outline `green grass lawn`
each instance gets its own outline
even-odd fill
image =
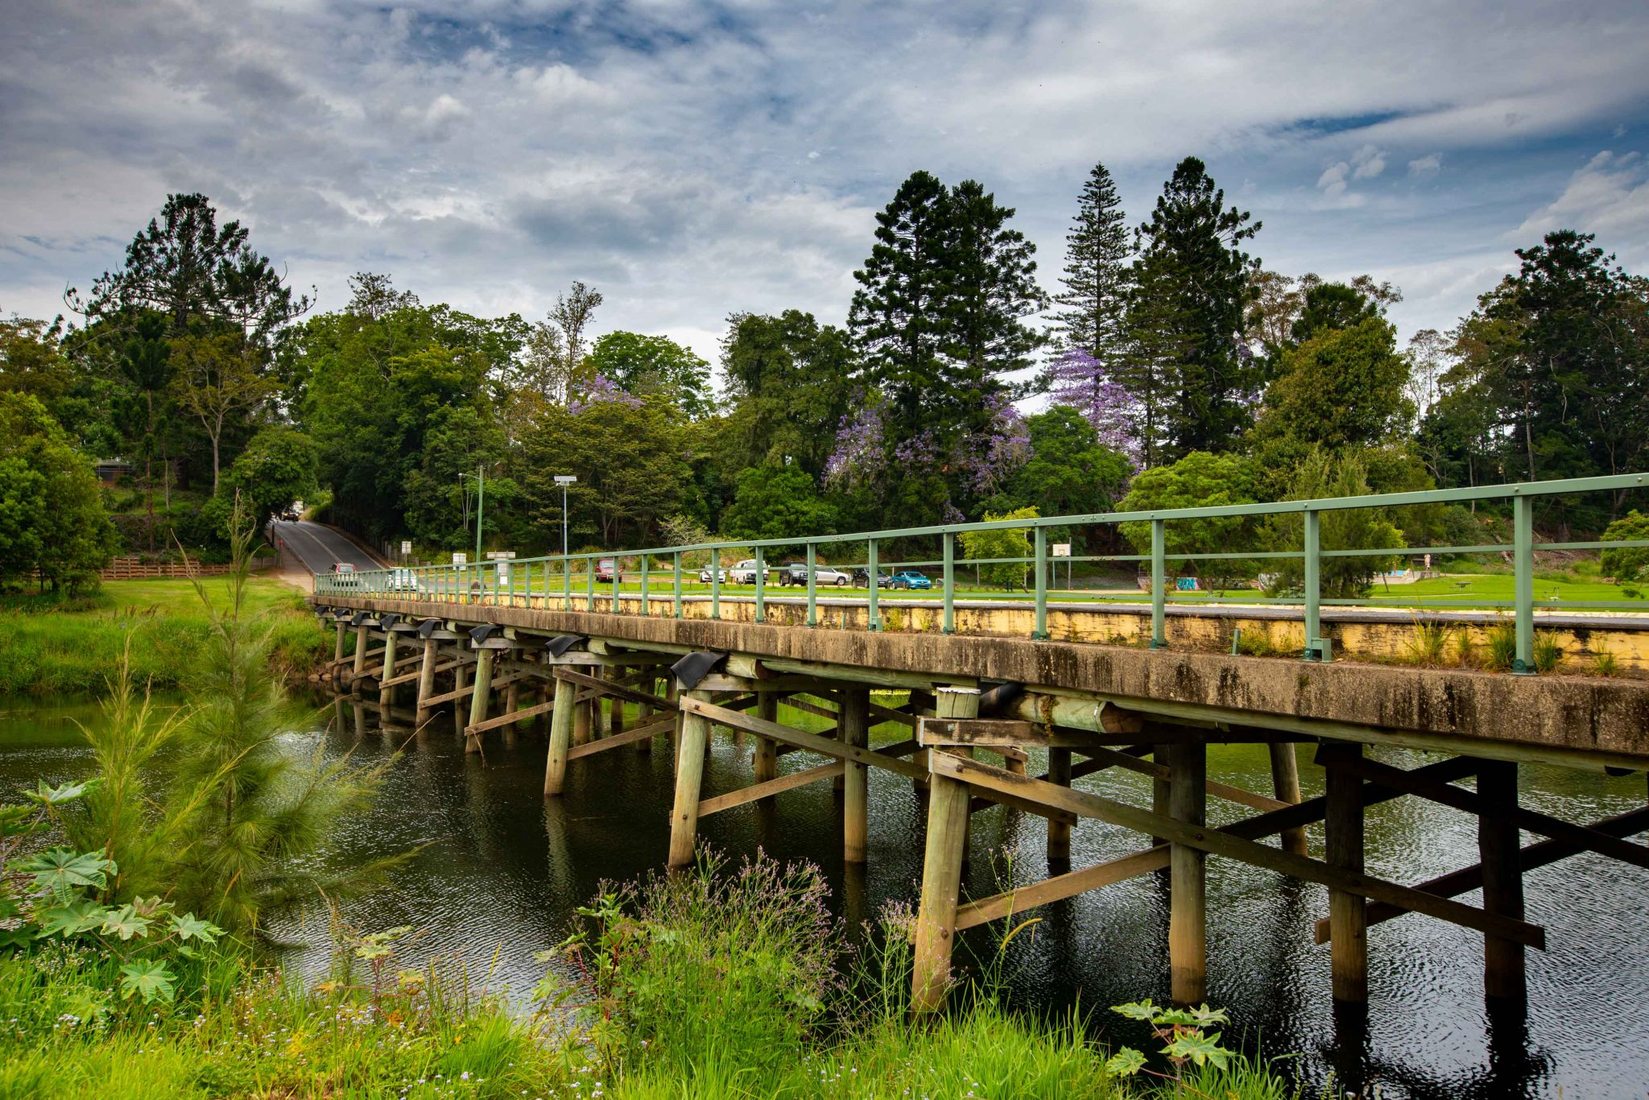
[[[136,678],[158,689],[178,687],[197,656],[209,624],[208,611],[187,579],[108,581],[95,596],[58,604],[35,597],[14,597],[0,604],[0,695],[57,696],[100,692],[128,651]],[[303,672],[330,651],[330,638],[311,615],[300,591],[270,577],[252,577],[245,588],[246,610],[252,620],[266,622],[275,634],[274,655],[278,673]],[[219,603],[228,600],[228,580],[209,577],[201,582],[208,597]]]

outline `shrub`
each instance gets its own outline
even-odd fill
[[[1601,571],[1622,583],[1649,579],[1649,546],[1604,549],[1600,558]],[[1609,524],[1602,536],[1603,541],[1649,541],[1649,516],[1633,510],[1625,516]]]
[[[781,865],[759,853],[732,874],[723,874],[720,860],[704,854],[692,872],[651,878],[639,886],[606,887],[592,905],[579,911],[586,925],[559,948],[583,974],[590,1037],[603,1068],[610,1073],[631,1065],[690,1082],[713,1064],[718,1073],[750,1073],[756,1080],[801,1060],[805,1041],[822,1022],[827,999],[838,987],[835,944],[822,873],[810,864]],[[553,984],[542,991],[547,997],[558,994]]]
[[[1442,665],[1448,637],[1448,633],[1443,623],[1435,621],[1428,622],[1415,618],[1412,633],[1407,645],[1409,656],[1417,664],[1428,667]]]
[[[1516,658],[1516,628],[1513,622],[1501,620],[1488,629],[1488,644],[1487,667],[1496,671],[1507,671],[1511,669]]]
[[[1557,634],[1551,631],[1538,631],[1535,635],[1532,650],[1532,659],[1537,672],[1550,672],[1558,668],[1562,661],[1564,651]]]

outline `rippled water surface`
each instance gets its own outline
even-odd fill
[[[1530,953],[1528,1018],[1484,1012],[1481,936],[1428,918],[1407,915],[1369,930],[1371,1003],[1366,1027],[1335,1018],[1329,994],[1328,949],[1312,945],[1312,923],[1327,912],[1325,890],[1224,860],[1209,862],[1209,996],[1231,1009],[1236,1031],[1287,1062],[1306,1082],[1365,1082],[1386,1098],[1504,1097],[1641,1098],[1649,1093],[1649,871],[1583,855],[1530,873],[1526,885],[1529,919],[1547,927],[1549,951]],[[375,811],[347,823],[338,839],[344,858],[360,859],[426,845],[379,893],[350,905],[347,919],[366,930],[408,924],[421,930],[411,954],[463,953],[473,974],[493,967],[494,983],[525,999],[543,971],[532,954],[559,941],[600,881],[642,875],[663,862],[673,781],[664,741],[647,756],[625,747],[571,764],[566,797],[547,803],[541,796],[545,743],[536,731],[489,737],[485,757],[466,756],[452,726],[419,738],[376,728],[370,715],[330,704],[318,710],[314,731],[293,738],[371,760],[401,749]],[[1040,910],[1041,922],[1014,939],[999,967],[1010,1001],[1024,1007],[1089,1009],[1166,993],[1166,888],[1150,875]],[[827,783],[780,795],[776,813],[748,805],[701,821],[701,838],[733,855],[756,851],[817,862],[828,873],[840,913],[853,924],[873,916],[884,902],[915,899],[924,820],[909,781],[873,771],[869,860],[861,869],[840,861],[840,806]],[[1476,862],[1476,823],[1465,814],[1407,798],[1369,809],[1367,869],[1382,877],[1411,883]],[[0,709],[0,780],[9,786],[81,775],[90,762],[71,718],[89,719],[91,708]],[[976,815],[965,890],[975,896],[994,893],[1003,881],[1033,882],[1047,874],[1041,821],[998,808]],[[1525,765],[1521,789],[1526,805],[1573,820],[1591,820],[1637,808],[1645,802],[1645,780]],[[1263,746],[1213,749],[1209,777],[1265,791],[1270,775]],[[751,745],[721,735],[706,771],[707,794],[748,783]],[[1075,830],[1074,867],[1136,850],[1139,840],[1123,831],[1088,821]],[[312,972],[326,966],[327,932],[320,921],[284,930],[299,942],[294,961]],[[1078,786],[1149,805],[1148,779],[1110,772],[1078,781]],[[969,932],[958,958],[993,959],[998,928]],[[1302,747],[1302,777],[1308,794],[1320,793],[1320,773]],[[1095,1033],[1119,1035],[1120,1020],[1103,1011],[1094,1015]],[[1221,824],[1246,812],[1210,799],[1210,818]],[[1422,754],[1391,751],[1380,757],[1405,767],[1424,762]],[[783,771],[816,763],[797,753],[781,759]]]

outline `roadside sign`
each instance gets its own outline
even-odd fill
[[[496,565],[496,570],[498,583],[502,586],[510,584],[510,573],[511,563],[509,559],[499,558],[495,559]]]
[[[512,550],[504,551],[490,551],[486,553],[486,557],[491,560],[500,561],[512,560],[516,557],[516,553]]]
[[[467,564],[468,558],[466,552],[453,552],[452,557],[452,564],[456,566]]]
[[[401,545],[401,554],[403,558],[410,556],[412,549],[412,542],[409,540],[402,540]]]
[[[1053,557],[1071,557],[1072,543],[1055,543],[1051,545],[1051,553]]]

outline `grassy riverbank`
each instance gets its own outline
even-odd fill
[[[563,944],[533,1012],[514,1011],[438,964],[408,970],[394,953],[405,931],[338,936],[337,964],[330,978],[304,990],[253,964],[251,953],[225,944],[175,961],[176,999],[123,996],[118,957],[68,941],[0,962],[0,1098],[181,1097],[589,1097],[634,1100],[681,1098],[1080,1097],[1101,1100],[1150,1100],[1167,1097],[1275,1100],[1295,1095],[1264,1068],[1234,1056],[1226,1069],[1154,1058],[1146,1072],[1126,1077],[1109,1052],[1087,1041],[1079,1019],[1045,1021],[1012,1013],[989,995],[958,993],[964,1005],[938,1020],[911,1021],[903,997],[910,951],[897,914],[886,915],[872,948],[855,951],[825,911],[823,885],[813,868],[758,861],[611,890],[585,911],[587,926]]]
[[[8,597],[0,601],[0,695],[52,696],[103,692],[129,646],[134,679],[158,689],[176,688],[201,652],[211,621],[206,608],[188,580],[107,581],[96,595],[66,602],[37,597]],[[273,578],[251,577],[243,590],[248,620],[263,624],[274,633],[273,670],[279,676],[302,676],[331,654],[331,640],[307,609],[300,591]],[[229,599],[226,578],[209,578],[201,582],[215,603]]]

